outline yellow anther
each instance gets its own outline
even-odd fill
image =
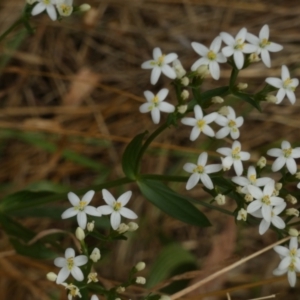
[[[260,45],[261,48],[265,48],[267,46],[271,44],[271,41],[270,43],[268,39],[262,39],[262,40],[259,45]]]
[[[67,259],[67,267],[69,270],[73,270],[72,269],[74,265],[74,259],[75,258],[71,257]]]
[[[249,176],[249,181],[250,179],[251,183],[255,183],[256,181],[256,176],[257,175],[253,174]]]
[[[216,59],[217,55],[215,53],[215,51],[214,53],[211,49],[207,54],[207,58],[210,60],[212,60],[212,61]]]
[[[290,156],[292,153],[292,148],[286,148],[288,149],[284,149],[282,150],[285,158],[291,157]]]
[[[197,121],[197,125],[200,129],[204,129],[203,128],[206,124],[205,120],[201,120]]]
[[[198,165],[193,171],[194,173],[198,173],[202,174],[204,171],[204,167],[202,165]]]
[[[270,205],[271,203],[269,195],[265,195],[265,197],[264,195],[261,201],[263,201],[261,202],[267,205]]]
[[[113,206],[113,208],[115,211],[119,211],[120,210],[122,206],[120,202],[115,202]]]
[[[243,50],[245,43],[241,40],[243,39],[238,39],[236,45],[235,43],[234,49],[239,50]]]
[[[229,120],[228,125],[230,127],[235,127],[236,126],[236,122],[233,120]]]

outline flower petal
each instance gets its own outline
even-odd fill
[[[120,214],[124,217],[130,219],[135,219],[139,217],[131,210],[125,207],[122,207],[119,211]]]
[[[112,228],[115,230],[118,228],[121,222],[121,216],[119,212],[114,211],[111,215],[110,219]]]
[[[124,193],[118,197],[117,202],[120,203],[121,203],[122,207],[126,205],[130,199],[132,195],[132,191],[128,191]]]

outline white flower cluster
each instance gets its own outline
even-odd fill
[[[53,21],[57,20],[58,15],[57,14],[58,11],[59,16],[63,17],[67,17],[71,15],[73,11],[73,0],[27,0],[26,2],[31,5],[35,4],[35,5],[30,13],[34,16],[46,11],[48,15]],[[87,4],[82,4],[79,8],[80,11],[86,11],[90,9],[90,6]]]

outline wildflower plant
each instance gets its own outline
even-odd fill
[[[216,103],[225,102],[229,96],[234,96],[238,102],[244,102],[261,112],[261,103],[268,101],[270,94],[276,92],[277,105],[287,96],[292,105],[296,101],[294,91],[298,84],[298,79],[291,79],[287,66],[282,66],[281,80],[276,78],[267,78],[265,87],[253,94],[241,90],[246,86],[237,84],[239,70],[250,67],[254,63],[251,57],[260,55],[267,68],[271,66],[269,53],[281,50],[282,46],[269,41],[269,28],[265,24],[257,38],[243,27],[235,37],[223,32],[213,40],[209,48],[197,42],[192,42],[192,47],[201,57],[191,67],[191,71],[185,71],[176,53],[164,54],[160,47],[153,48],[153,59],[145,62],[141,65],[142,69],[151,70],[150,83],[155,86],[163,72],[172,81],[177,99],[171,99],[168,88],[161,89],[156,95],[149,90],[144,93],[147,102],[141,105],[139,109],[141,113],[151,112],[151,116],[155,126],[161,122],[160,111],[170,113],[150,135],[146,130],[134,137],[123,152],[122,163],[124,177],[63,195],[45,192],[37,193],[22,191],[4,198],[0,205],[0,221],[7,234],[15,236],[12,228],[18,226],[28,235],[18,236],[25,244],[14,240],[13,245],[18,253],[23,254],[30,252],[47,258],[55,256],[53,270],[46,278],[65,287],[68,299],[79,297],[84,300],[90,299],[95,300],[103,296],[108,299],[118,299],[127,287],[136,284],[142,285],[146,283],[146,278],[135,275],[145,268],[145,263],[139,262],[130,270],[126,280],[109,289],[99,282],[95,269],[101,261],[102,247],[117,240],[126,240],[126,233],[139,229],[136,222],[122,223],[122,218],[139,221],[141,217],[126,207],[132,197],[132,203],[136,197],[126,186],[135,184],[144,198],[168,215],[190,225],[202,227],[210,226],[209,216],[201,210],[201,205],[207,209],[216,210],[247,224],[257,226],[259,234],[263,235],[270,229],[275,230],[280,238],[285,237],[291,233],[291,227],[300,222],[292,222],[293,217],[299,217],[299,211],[292,207],[292,191],[288,194],[288,187],[299,187],[296,159],[300,158],[300,148],[294,147],[287,141],[282,141],[281,148],[273,148],[267,151],[268,155],[276,158],[272,166],[272,172],[281,171],[276,183],[271,175],[262,178],[262,172],[265,168],[265,161],[261,158],[255,167],[249,164],[247,173],[243,165],[249,163],[251,149],[245,149],[238,139],[243,135],[244,118],[235,114],[234,107],[228,106],[212,112]],[[182,167],[184,171],[191,174],[178,175],[144,174],[141,167],[145,153],[153,141],[166,130],[170,130],[185,125],[193,127],[189,137],[191,145],[201,135],[208,139],[217,139],[225,146],[200,153],[196,164],[187,161]],[[34,235],[12,219],[11,215],[16,211],[49,203],[67,198],[71,204],[60,216],[67,223],[69,218],[76,216],[78,225],[75,233],[79,246],[76,250],[72,247],[58,251],[55,242],[39,241],[33,244],[27,243]],[[26,18],[21,19],[26,28],[30,29],[29,21],[30,17],[46,12],[53,21],[63,16],[68,16],[81,8],[73,6],[73,1],[63,0],[37,0],[27,2],[25,9]],[[273,248],[283,259],[273,275],[288,274],[288,280],[291,286],[296,286],[296,273],[300,272],[300,257],[297,238],[292,237],[288,248],[281,246]],[[223,74],[218,63],[227,63],[231,66],[231,74],[228,85],[205,91],[205,81],[208,74],[216,81]],[[181,182],[184,189],[202,189],[207,193],[209,201],[194,199],[170,188],[165,182]],[[110,215],[110,231],[106,236],[95,226],[95,220],[106,216]],[[126,191],[115,199],[111,190],[116,187],[125,187]],[[235,203],[235,208],[231,210],[225,208],[228,201]],[[93,200],[95,193],[99,197],[101,192],[103,201]],[[161,295],[151,295],[153,300],[158,300]],[[4,33],[0,38],[3,39],[8,33]],[[146,294],[143,299],[150,299]],[[206,164],[209,160],[214,164]],[[230,171],[232,165],[235,172]]]

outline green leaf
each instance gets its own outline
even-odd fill
[[[22,191],[6,196],[0,203],[0,212],[8,212],[15,211],[39,205],[52,200],[50,199],[57,200],[59,194],[57,194],[50,192],[45,191],[37,192],[30,191],[24,190],[26,191]],[[61,197],[64,197],[65,194],[62,194]]]
[[[234,92],[233,95],[247,102],[259,111],[261,112],[261,108],[259,102],[255,101],[254,98],[249,95],[245,93],[239,92]]]
[[[183,248],[178,244],[172,244],[165,247],[158,256],[151,269],[147,278],[147,282],[146,287],[151,288],[162,281],[166,279],[171,275],[172,271],[183,264],[192,263],[196,264],[197,260],[191,253]]]
[[[211,225],[209,221],[204,214],[191,204],[188,198],[178,194],[165,185],[159,181],[143,179],[137,182],[140,189],[142,193],[145,197],[147,199],[161,210],[167,214],[185,223],[201,227],[206,227]]]
[[[122,166],[124,174],[129,178],[134,180],[136,177],[138,170],[139,161],[138,160],[139,153],[141,149],[143,140],[144,138],[147,133],[147,131],[134,137],[132,141],[128,144],[124,152],[122,160]]]

